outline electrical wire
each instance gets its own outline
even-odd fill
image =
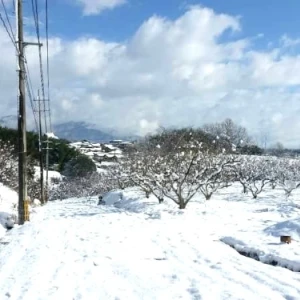
[[[2,15],[0,11],[0,20],[1,20],[4,27],[11,41],[14,46],[15,47],[16,47],[15,40],[13,36],[11,34]]]
[[[36,128],[38,131],[38,124],[34,102],[34,96],[32,84],[27,59],[24,55],[26,87],[32,110]],[[47,63],[47,79],[48,101],[48,107],[49,121],[50,129],[52,130],[51,118],[50,103],[50,88],[49,53],[49,47],[48,24],[48,1],[46,0],[46,29]],[[3,0],[0,1],[2,5],[5,13],[6,22],[0,11],[0,19],[15,49],[19,54],[19,49],[18,49],[14,35],[13,29],[11,24],[9,18],[5,4]],[[42,91],[44,105],[45,119],[45,129],[47,133],[47,126],[45,100],[45,89],[43,69],[41,48],[39,45],[39,55],[40,75]],[[39,22],[38,5],[37,0],[32,0],[32,7],[35,24],[38,42],[40,45],[40,35]]]
[[[44,107],[44,113],[46,113],[46,109],[45,104],[46,99],[45,98],[45,93],[44,76],[42,59],[42,55],[41,46],[37,46],[39,47],[39,59],[40,73],[41,87],[42,95],[42,99]],[[33,0],[31,1],[32,5],[32,9],[35,23],[37,39],[38,39],[38,44],[42,44],[40,42],[40,38],[39,19],[38,4],[37,0]],[[44,119],[45,123],[45,132],[47,132],[48,131],[46,114]]]
[[[26,87],[32,110],[35,123],[35,126],[38,133],[38,131],[39,130],[37,118],[36,111],[34,103],[34,95],[32,83],[29,70],[28,64],[26,56],[25,57],[25,65],[26,71],[25,75],[26,83]]]
[[[11,36],[12,36],[13,38],[14,34],[11,23],[10,22],[7,11],[6,6],[4,2],[4,0],[1,0],[2,5],[4,10],[7,22],[9,26]]]
[[[52,125],[51,117],[50,98],[50,80],[49,55],[49,27],[48,14],[49,16],[48,9],[48,0],[45,0],[46,21],[46,47],[47,65],[47,80],[48,102],[48,110],[49,124],[50,132],[52,132]]]

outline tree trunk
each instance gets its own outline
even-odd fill
[[[212,195],[213,194],[208,194],[210,195],[205,195],[206,200],[210,200]]]
[[[185,203],[183,199],[180,199],[179,204],[179,209],[185,209],[187,204],[188,203]]]
[[[243,186],[243,193],[246,194],[247,192],[247,188],[244,184]]]
[[[147,191],[146,194],[146,198],[149,198],[150,196],[150,192]]]
[[[158,198],[159,202],[160,205],[164,200],[163,198]]]

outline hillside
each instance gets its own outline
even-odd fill
[[[66,163],[80,153],[74,148],[70,146],[69,140],[59,139],[55,135],[50,135],[49,138],[50,151],[49,152],[49,165],[51,169],[55,169],[58,171],[62,171]],[[38,136],[35,132],[27,131],[27,154],[35,160],[39,160],[39,145]],[[17,130],[0,126],[0,141],[6,143],[13,145],[16,155],[18,144],[18,134]]]

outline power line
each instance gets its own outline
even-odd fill
[[[26,77],[26,81],[25,79],[27,93],[30,100],[30,102],[33,114],[36,130],[38,131],[38,126],[36,114],[35,112],[35,108],[33,102],[33,97],[32,93],[30,89],[30,87],[27,76]]]
[[[52,132],[52,124],[51,118],[50,99],[50,80],[49,61],[49,32],[48,28],[49,24],[48,19],[48,0],[45,0],[46,21],[46,47],[47,65],[47,81],[48,99],[48,110],[49,122],[50,132]]]
[[[26,86],[28,95],[30,99],[31,106],[33,111],[34,119],[36,126],[37,129],[37,120],[34,112],[33,95],[32,97],[33,93],[32,82],[31,82],[29,70],[27,61],[25,57],[24,58],[24,59],[26,70],[25,76],[26,80]],[[19,52],[19,51],[16,45],[16,43],[13,36],[11,35],[10,31],[9,31],[5,21],[2,16],[0,11],[0,18],[7,33],[14,47],[17,51],[18,54]],[[1,1],[4,5],[3,0],[1,0]],[[11,28],[11,25],[10,26]]]
[[[49,24],[48,17],[49,14],[48,9],[48,0],[45,0],[46,21],[46,46],[47,66],[47,81],[48,101],[48,112],[49,120],[50,132],[52,132],[51,112],[50,105],[50,86],[49,57],[49,32],[48,28]],[[46,203],[48,201],[49,189],[49,181],[48,177],[49,163],[49,149],[50,151],[49,144],[49,137],[47,134],[46,147],[46,190],[45,199]]]
[[[24,52],[24,60],[26,71],[24,75],[25,76],[25,80],[27,92],[30,100],[31,106],[33,113],[35,124],[38,131],[37,123],[37,119],[35,113],[33,99],[33,93],[32,82],[31,82],[29,70],[27,60]],[[17,51],[17,53],[19,53],[19,49],[17,48],[15,38],[14,40],[14,35],[12,27],[10,22],[8,16],[7,12],[6,7],[3,0],[1,0],[2,5],[4,9],[7,21],[9,25],[10,31],[9,30],[3,17],[2,16],[0,11],[0,18],[7,33],[13,45]]]
[[[15,48],[16,48],[15,40],[14,38],[9,31],[9,30],[3,17],[0,11],[0,18],[5,29],[9,37]]]
[[[31,106],[36,127],[37,131],[38,129],[37,116],[36,117],[33,99],[33,92],[32,81],[31,81],[29,69],[26,57],[24,52],[24,61],[26,70],[25,74],[25,78],[26,88],[30,101]],[[0,11],[0,18],[5,29],[13,45],[17,51],[18,54],[20,52],[19,51],[16,45],[16,40],[15,42],[13,30],[8,16],[7,10],[5,5],[4,0],[1,0],[2,5],[4,10],[8,26],[7,25],[5,20]],[[36,14],[37,10],[37,6],[35,6],[35,12],[34,16],[36,21],[38,22],[38,19]],[[40,41],[39,34],[39,29],[37,30],[38,38]],[[32,2],[34,6],[34,2],[32,1]]]
[[[33,0],[31,0],[32,10],[35,24],[35,28],[37,32],[38,37],[39,36],[37,22],[38,24],[37,15],[37,1]]]
[[[29,97],[35,123],[37,131],[38,130],[37,117],[35,111],[34,103],[33,98],[34,98],[33,93],[32,81],[31,81],[29,69],[28,65],[27,60],[24,53],[24,60],[26,71],[24,75],[25,77],[26,89]],[[9,18],[6,6],[4,0],[0,0],[2,5],[5,13],[6,21],[0,11],[0,19],[12,43],[18,54],[19,54],[19,50],[16,45],[16,41],[14,35],[13,29]],[[49,98],[50,93],[49,66],[49,53],[48,30],[48,1],[46,0],[46,28],[47,50],[47,71],[48,83],[47,81],[48,89],[48,110],[49,114],[50,128],[52,127],[51,120],[51,116]],[[40,45],[40,35],[39,24],[38,7],[37,0],[32,0],[32,8],[35,22],[37,38]],[[42,90],[43,94],[43,98],[45,99],[45,93],[43,72],[42,59],[41,47],[39,45],[39,53],[40,69]],[[45,128],[47,128],[46,117],[45,115]],[[44,110],[46,113],[45,103],[44,101]]]
[[[40,42],[40,38],[39,19],[38,4],[37,0],[33,0],[31,1],[33,14],[35,23],[36,33],[38,41],[38,44],[42,44]],[[40,45],[38,50],[39,52],[39,61],[40,71],[41,87],[43,102],[44,108],[44,112],[46,112],[45,101],[45,93],[44,76],[42,58],[42,54],[41,47]],[[45,123],[45,132],[47,132],[48,131],[47,126],[46,114],[44,119]]]
[[[32,82],[30,76],[29,68],[28,65],[26,57],[26,56],[24,53],[25,59],[25,64],[26,72],[25,76],[26,82],[26,86],[27,92],[29,97],[32,110],[35,123],[35,126],[38,133],[39,127],[38,129],[38,124],[37,120],[36,111],[34,105],[34,100]]]
[[[5,13],[6,19],[8,23],[10,30],[11,35],[13,38],[14,34],[11,23],[10,22],[7,11],[6,6],[4,2],[4,0],[1,0],[2,5]]]
[[[41,101],[43,101],[44,100],[40,99],[39,92],[38,90],[38,97],[35,101],[39,102],[38,103],[38,107],[39,125],[38,135],[39,137],[39,149],[40,167],[40,178],[41,196],[41,203],[43,204],[45,203],[44,182],[44,167],[43,160],[42,141],[42,118]]]

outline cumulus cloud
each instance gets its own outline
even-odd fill
[[[205,7],[194,6],[177,19],[172,20],[158,16],[151,17],[140,26],[133,36],[123,43],[110,43],[94,38],[83,37],[72,41],[67,41],[56,38],[50,39],[51,88],[51,101],[53,121],[60,122],[75,120],[93,123],[99,127],[112,128],[124,133],[145,134],[155,130],[160,126],[199,126],[204,123],[219,121],[229,117],[248,128],[258,139],[267,133],[272,141],[281,141],[288,146],[300,146],[298,139],[300,124],[297,120],[300,108],[300,55],[292,51],[286,51],[299,43],[286,37],[276,43],[281,46],[258,51],[255,47],[255,38],[239,38],[242,27],[241,21],[238,17],[217,13]],[[11,46],[0,28],[0,46],[3,53],[0,57],[0,66],[1,70],[0,85],[3,99],[0,103],[1,115],[6,115],[9,110],[15,110],[11,104],[15,102],[15,61]],[[38,65],[36,49],[28,48],[28,60],[34,85],[38,84]]]
[[[114,8],[122,5],[126,3],[126,0],[76,0],[77,3],[83,7],[83,14],[87,16],[90,15],[95,15],[99,14],[105,10]]]

